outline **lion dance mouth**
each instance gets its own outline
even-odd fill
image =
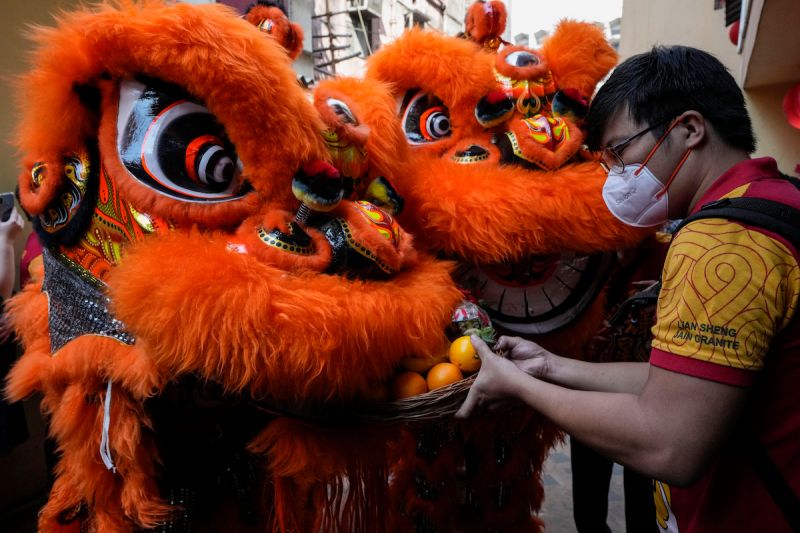
[[[461,264],[454,276],[457,282],[476,297],[498,327],[513,334],[534,335],[550,333],[574,321],[597,297],[613,264],[614,258],[608,254],[583,255],[572,253],[557,255],[532,257],[513,263],[503,263],[485,266]]]

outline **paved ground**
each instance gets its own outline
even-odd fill
[[[573,511],[571,489],[571,473],[569,439],[552,451],[545,464],[543,474],[543,480],[545,491],[545,499],[540,516],[545,521],[547,533],[575,533],[576,529],[573,520]],[[609,493],[608,525],[614,533],[624,533],[625,529],[622,475],[622,468],[616,464],[613,471]]]

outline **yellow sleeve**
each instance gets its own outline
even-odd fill
[[[794,315],[800,293],[800,268],[796,259],[783,243],[759,231],[748,229],[737,223],[719,219],[704,219],[691,223],[681,230],[672,243],[667,256],[662,276],[663,285],[657,307],[657,319],[653,329],[653,349],[675,355],[741,370],[760,370],[773,338],[787,325]]]

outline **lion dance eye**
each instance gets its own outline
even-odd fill
[[[436,106],[425,111],[421,116],[420,125],[421,132],[424,138],[429,141],[435,141],[450,135],[450,121],[449,117],[442,106]]]
[[[539,58],[533,53],[526,51],[514,51],[507,55],[505,59],[506,63],[514,67],[518,67],[522,68],[535,66],[539,64],[540,62]]]
[[[240,169],[238,164],[232,158],[222,140],[212,135],[203,135],[188,143],[185,157],[187,174],[194,182],[203,184],[210,187],[223,189],[233,181]]]
[[[258,24],[258,28],[262,31],[266,33],[271,34],[273,29],[274,24],[272,19],[267,18],[262,21]]]
[[[325,101],[331,109],[345,124],[358,125],[358,122],[348,105],[342,101],[334,98],[329,98]]]
[[[131,81],[121,83],[117,130],[117,147],[120,159],[129,173],[142,184],[174,199],[190,202],[220,202],[239,199],[249,191],[249,185],[241,179],[242,167],[233,145],[227,138],[223,127],[207,108],[191,100],[180,88],[155,81],[149,84]]]
[[[402,113],[402,122],[405,135],[411,144],[424,144],[441,140],[451,135],[452,125],[447,107],[436,97],[417,90],[407,92],[401,107]]]

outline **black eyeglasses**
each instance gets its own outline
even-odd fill
[[[601,157],[600,162],[601,167],[608,173],[613,169],[617,170],[621,170],[626,166],[621,156],[622,151],[631,143],[638,138],[651,131],[667,123],[673,119],[669,118],[658,122],[635,134],[623,141],[611,147],[603,148],[600,153]]]

